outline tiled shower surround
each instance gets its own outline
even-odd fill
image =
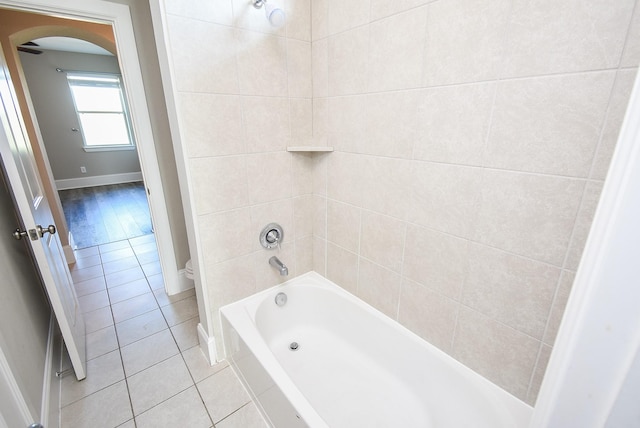
[[[294,276],[313,269],[352,292],[521,399],[534,404],[578,264],[619,131],[640,58],[640,8],[633,0],[557,1],[494,0],[486,3],[469,0],[271,0],[287,10],[287,26],[277,30],[269,27],[262,11],[253,9],[248,0],[166,0],[170,46],[182,133],[204,262],[202,277],[211,317],[218,320],[218,307],[283,281],[266,261],[273,253],[259,248],[258,235],[263,226],[275,220],[285,228],[285,241],[278,255]],[[287,145],[332,145],[336,151],[326,154],[286,153]]]

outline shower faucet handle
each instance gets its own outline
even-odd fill
[[[267,233],[266,237],[266,241],[271,244],[275,244],[279,250],[281,250],[280,241],[280,235],[276,229],[272,229]]]
[[[276,248],[281,249],[280,244],[283,239],[284,234],[281,226],[275,223],[271,223],[264,227],[260,234],[259,239],[262,246],[267,249],[271,249]]]
[[[274,229],[272,229],[267,233],[266,238],[267,242],[272,243],[270,244],[277,243],[278,243],[279,239],[279,235],[277,231]]]

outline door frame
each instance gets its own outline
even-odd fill
[[[102,0],[84,0],[80,2],[76,0],[0,0],[0,6],[20,11],[42,13],[58,17],[105,23],[112,26],[115,38],[118,57],[136,137],[138,153],[147,194],[166,292],[170,295],[184,290],[178,269],[167,207],[158,159],[155,149],[154,140],[145,92],[129,6]],[[41,142],[31,142],[32,146]]]

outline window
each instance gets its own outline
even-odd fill
[[[118,75],[109,74],[68,73],[67,78],[74,102],[82,133],[85,151],[91,151],[134,149],[134,142],[120,78]]]

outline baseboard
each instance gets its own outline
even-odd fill
[[[208,335],[201,323],[198,323],[197,329],[200,347],[210,365],[213,365],[217,363],[217,356],[216,351],[215,338]]]
[[[56,376],[56,372],[59,368],[61,363],[62,338],[58,332],[58,328],[53,312],[51,315],[48,335],[43,384],[43,388],[41,414],[41,419],[40,423],[45,427],[50,428],[59,428],[60,414],[60,385],[59,380]]]
[[[80,177],[76,178],[55,180],[57,190],[64,190],[98,186],[143,181],[142,172],[133,172],[131,173],[113,174],[96,176]]]

